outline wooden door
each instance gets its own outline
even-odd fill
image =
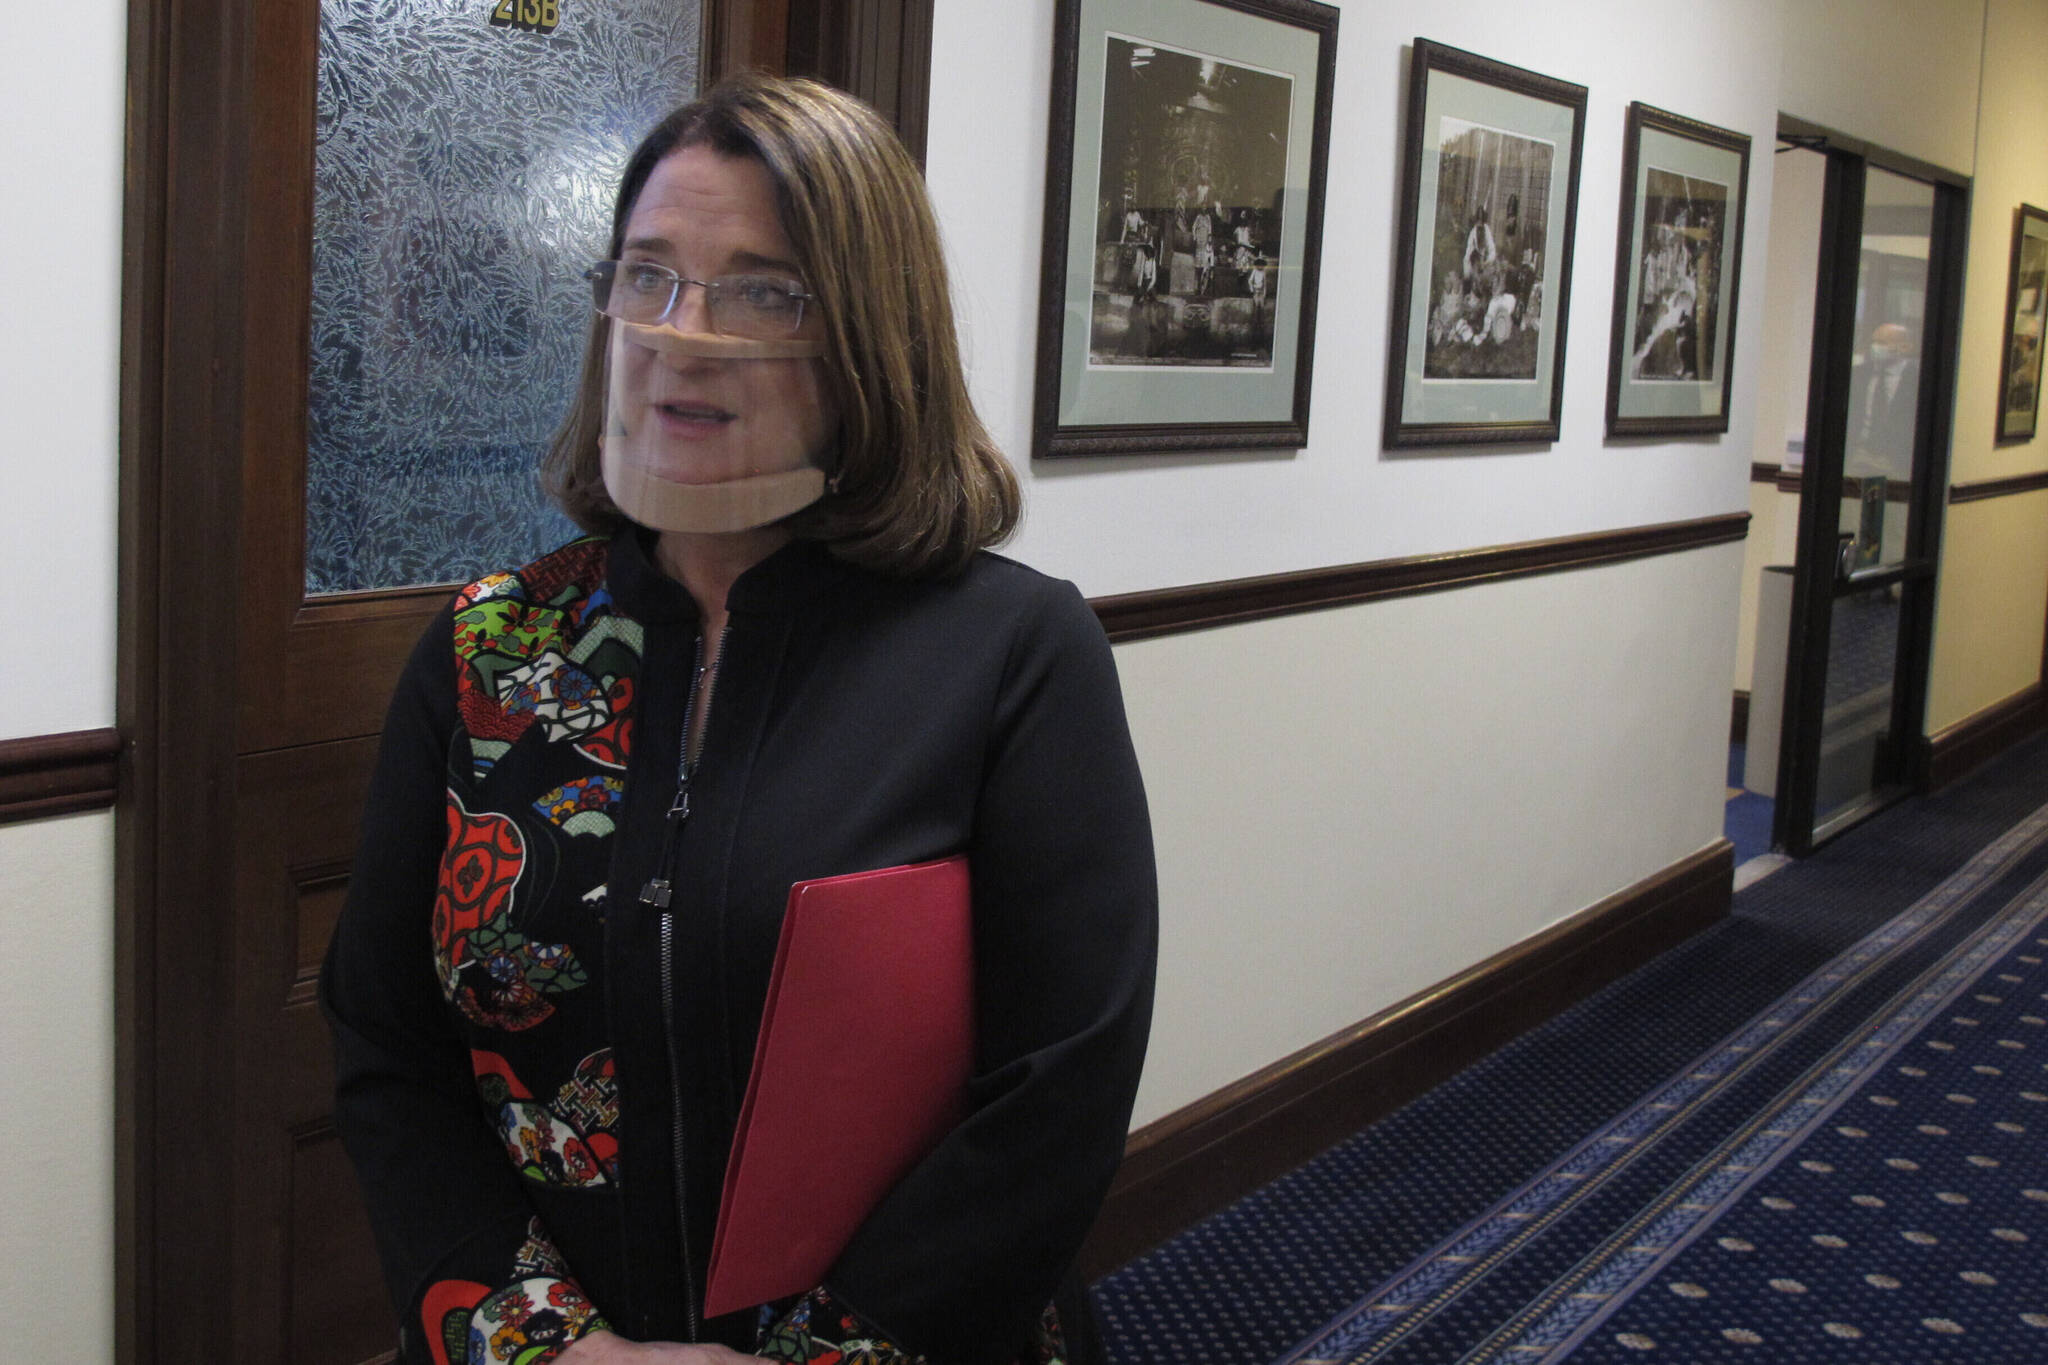
[[[329,1043],[313,997],[318,964],[345,893],[360,807],[387,696],[408,649],[450,587],[432,583],[308,595],[307,450],[319,0],[130,0],[129,156],[124,240],[121,723],[130,744],[118,832],[118,1344],[122,1361],[335,1363],[385,1359],[395,1338],[353,1178],[331,1125]],[[789,0],[702,0],[703,74],[747,64],[781,70],[793,41],[809,52],[820,46],[817,14],[790,15]],[[915,67],[914,101],[893,87],[876,102],[922,114],[923,43],[929,41],[929,0],[892,1],[831,22],[890,11],[891,82]],[[485,24],[500,0],[464,0]]]

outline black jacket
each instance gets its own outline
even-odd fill
[[[637,534],[579,541],[522,570],[465,588],[414,650],[387,721],[346,906],[322,978],[338,1056],[337,1122],[363,1183],[409,1360],[431,1360],[465,1323],[546,1322],[500,1311],[554,1295],[558,1329],[573,1337],[595,1319],[635,1339],[687,1340],[787,892],[792,881],[968,853],[973,876],[978,1038],[971,1116],[882,1203],[826,1277],[832,1299],[909,1350],[940,1360],[1006,1359],[1025,1342],[1094,1216],[1120,1156],[1150,1021],[1157,896],[1146,807],[1107,640],[1074,587],[984,553],[958,578],[904,583],[856,569],[798,541],[737,580],[688,815],[672,848],[672,1029],[663,1026],[659,913],[640,898],[662,866],[698,635],[688,593],[653,567]],[[821,1124],[888,1123],[854,1095],[818,1094]],[[751,1345],[756,1314],[703,1325],[701,1337]],[[844,982],[846,1026],[861,1026],[862,982]]]

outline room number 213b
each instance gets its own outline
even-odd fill
[[[544,34],[554,31],[559,25],[561,0],[498,0],[489,20],[492,26],[513,27]]]

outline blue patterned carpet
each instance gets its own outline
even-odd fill
[[[1098,1283],[1096,1300],[1117,1365],[1200,1362],[1765,1361],[2048,1362],[2048,967],[2048,745],[2034,740],[1954,791],[1898,807],[1811,858],[1739,893],[1734,916],[1312,1162]]]

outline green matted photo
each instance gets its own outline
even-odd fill
[[[1298,447],[1306,443],[1338,10],[1311,0],[1060,0],[1057,4],[1033,430],[1033,458]]]
[[[2040,397],[2044,320],[2048,320],[2048,212],[2025,203],[2016,208],[2002,354],[1996,443],[2004,444],[2031,440],[2036,434]]]
[[[1560,422],[1565,338],[1586,99],[1586,88],[1417,37],[1410,70],[1383,439],[1389,447],[1556,440]]]
[[[1637,102],[1627,112],[1605,430],[1612,437],[1726,432],[1729,424],[1729,402],[1751,138]]]

